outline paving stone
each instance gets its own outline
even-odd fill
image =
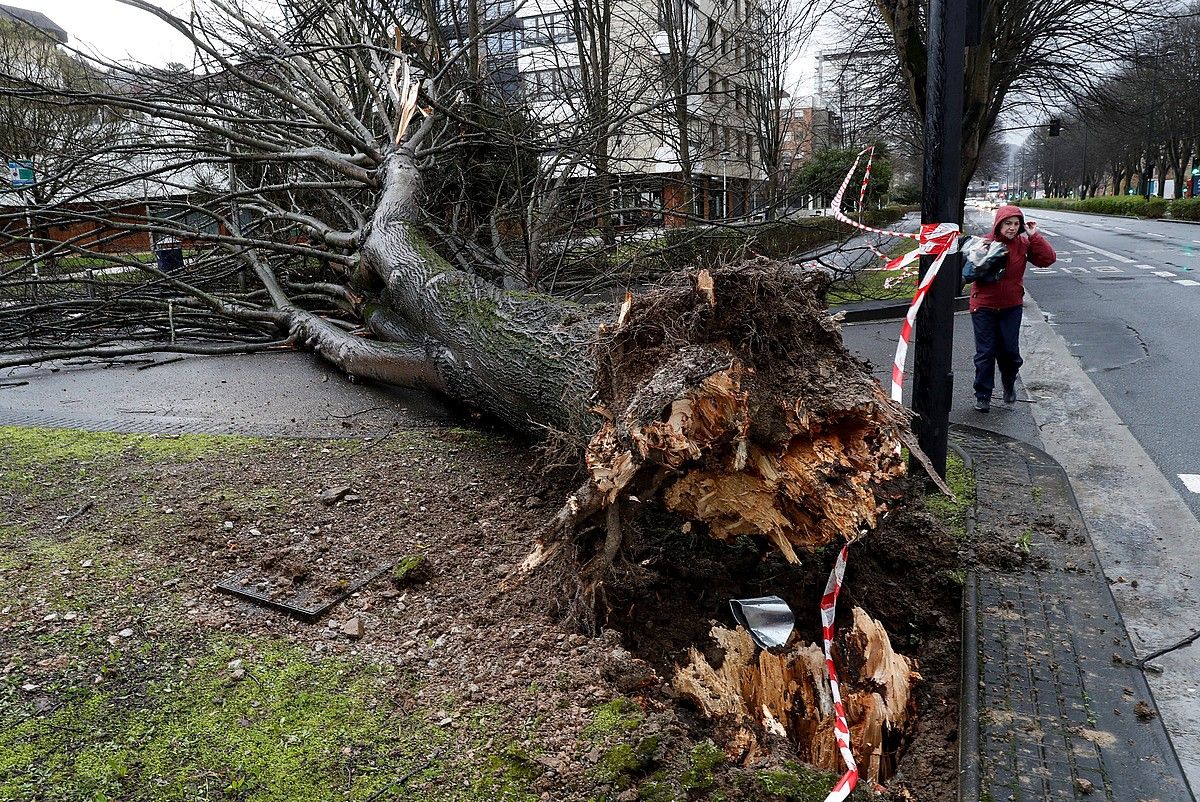
[[[1131,667],[1111,661],[1112,653],[1132,653],[1128,638],[1074,502],[1065,474],[1048,456],[1023,443],[968,427],[954,426],[953,438],[972,460],[978,487],[975,525],[982,530],[1010,531],[1014,528],[1033,532],[1035,566],[1009,573],[980,567],[977,578],[980,709],[987,712],[979,723],[980,789],[967,789],[963,799],[1078,802],[1082,800],[1192,802],[1183,775],[1159,719],[1138,723],[1123,689],[1132,688],[1137,699],[1150,699],[1143,675]],[[1077,777],[1093,783],[1095,792],[1084,796],[1074,783]],[[1083,731],[1094,732],[1095,742],[1083,736]],[[1153,755],[1156,760],[1140,760],[1138,755]]]

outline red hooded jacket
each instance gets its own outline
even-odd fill
[[[1052,246],[1042,234],[1036,233],[1031,236],[1024,232],[1025,222],[1023,214],[1017,206],[1003,205],[996,210],[993,225],[993,232],[984,239],[991,241],[1001,241],[1006,243],[1008,248],[1008,261],[1003,277],[995,282],[981,284],[977,282],[972,284],[969,306],[971,313],[980,308],[993,309],[1004,309],[1022,305],[1024,293],[1023,282],[1027,261],[1039,267],[1048,267],[1056,261],[1056,254]],[[1001,221],[1013,216],[1020,217],[1021,227],[1016,237],[1005,241],[998,232]]]

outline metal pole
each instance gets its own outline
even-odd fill
[[[1084,199],[1089,185],[1087,164],[1088,158],[1088,130],[1086,122],[1080,121],[1083,128],[1083,145],[1082,164],[1081,187],[1079,196],[1081,200]]]
[[[1155,113],[1157,100],[1156,96],[1158,75],[1157,69],[1152,66],[1151,75],[1150,107],[1147,117],[1147,130],[1145,164],[1143,175],[1142,195],[1148,201],[1150,197],[1150,181],[1153,174],[1153,164],[1151,150],[1153,145]]]
[[[931,0],[929,15],[928,61],[924,135],[924,170],[922,212],[922,223],[960,223],[963,212],[960,198],[966,13],[965,4],[951,0]],[[961,283],[961,255],[953,254],[946,259],[919,312],[916,327],[912,404],[917,441],[939,474],[945,477],[949,417],[953,385],[953,302]],[[934,258],[927,256],[920,259],[920,275],[924,277]],[[915,459],[911,467],[918,470]]]

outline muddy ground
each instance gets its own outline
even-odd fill
[[[713,620],[732,626],[728,599],[778,593],[798,612],[797,638],[819,640],[818,601],[834,553],[818,553],[797,569],[746,541],[724,544],[681,532],[679,522],[650,510],[638,516],[607,594],[610,612],[597,638],[564,627],[551,581],[530,582],[506,591],[500,583],[529,551],[535,534],[561,503],[571,477],[545,470],[528,444],[500,434],[473,430],[399,431],[377,440],[294,441],[196,437],[154,438],[7,428],[0,443],[0,800],[244,799],[249,800],[821,800],[835,778],[792,762],[785,742],[745,764],[720,729],[675,697],[668,680],[690,645],[704,645]],[[953,527],[930,515],[919,501],[894,513],[852,553],[840,612],[859,604],[886,624],[897,650],[918,662],[921,722],[887,791],[893,799],[944,800],[956,796],[959,601],[962,582]],[[280,603],[319,607],[382,572],[311,624],[213,589],[225,579]]]

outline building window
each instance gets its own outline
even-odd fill
[[[521,32],[515,30],[492,32],[484,38],[485,51],[490,55],[513,53],[520,49],[522,42]]]
[[[558,69],[541,70],[524,73],[522,77],[525,83],[525,92],[528,99],[534,101],[545,101],[577,94],[580,80],[580,74],[578,66]]]
[[[485,6],[486,19],[496,19],[505,17],[513,12],[514,8],[514,0],[488,0]]]
[[[575,37],[569,16],[564,13],[557,13],[528,18],[524,20],[526,42],[528,46],[542,46],[573,41]]]

